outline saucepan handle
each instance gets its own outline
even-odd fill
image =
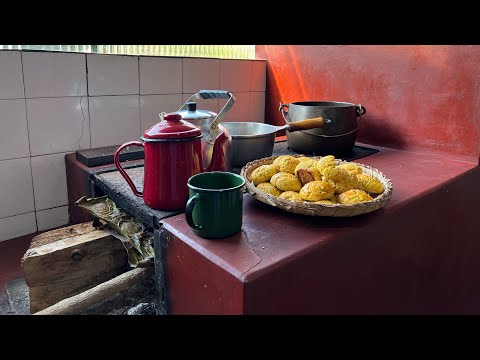
[[[142,142],[136,141],[133,141],[122,144],[116,151],[114,155],[114,162],[116,167],[120,173],[125,179],[135,195],[139,197],[143,197],[143,192],[138,191],[132,180],[123,168],[120,163],[119,159],[120,153],[122,149],[128,146],[135,146],[144,147],[144,143]]]
[[[362,116],[362,115],[366,114],[366,108],[360,104],[358,105],[356,105],[355,108],[357,116],[358,117]]]
[[[187,201],[186,207],[185,210],[185,217],[188,224],[191,228],[200,230],[203,228],[202,227],[194,223],[193,218],[193,212],[195,205],[200,199],[200,195],[197,193]]]
[[[288,111],[283,110],[283,108],[289,108],[289,104],[283,104],[281,101],[280,103],[279,110],[281,113],[284,119],[287,124],[291,121],[287,120],[288,115]]]

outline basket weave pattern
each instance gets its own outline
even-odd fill
[[[274,156],[260,159],[247,163],[242,169],[240,175],[244,177],[246,181],[246,188],[250,195],[262,202],[289,212],[311,216],[349,217],[365,214],[379,209],[385,206],[389,200],[393,190],[391,181],[387,178],[378,170],[369,166],[354,162],[353,163],[361,167],[364,173],[378,179],[384,185],[384,191],[371,201],[353,204],[318,204],[310,202],[283,199],[273,195],[264,192],[256,188],[251,179],[250,174],[257,168],[262,165],[270,165],[279,156]],[[336,159],[337,165],[348,162]],[[310,157],[317,160],[322,157]],[[300,157],[303,155],[294,155],[294,157]]]

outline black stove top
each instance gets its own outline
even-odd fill
[[[365,157],[371,155],[380,151],[380,150],[362,146],[356,145],[352,148],[352,152],[350,154],[346,154],[342,156],[336,156],[336,158],[341,159],[347,161],[351,161]],[[273,152],[272,156],[285,155],[296,155],[301,154],[289,148],[287,140],[283,140],[285,141],[280,141],[275,143]],[[233,168],[233,172],[239,174],[242,168]]]

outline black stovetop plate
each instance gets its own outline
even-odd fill
[[[351,161],[365,157],[371,155],[380,151],[380,150],[362,146],[356,145],[352,149],[352,153],[341,156],[336,156],[336,158],[341,159],[347,161]],[[301,153],[296,152],[288,147],[288,143],[285,139],[284,141],[280,141],[275,143],[273,152],[272,156],[287,155],[297,155]],[[239,174],[242,168],[233,168],[233,172]]]

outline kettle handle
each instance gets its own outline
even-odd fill
[[[122,149],[128,146],[135,146],[144,147],[144,143],[142,142],[136,141],[133,141],[122,144],[116,151],[114,155],[114,163],[116,167],[120,173],[125,179],[135,195],[139,197],[143,197],[143,192],[138,191],[132,180],[123,168],[120,163],[119,159],[120,153]]]

